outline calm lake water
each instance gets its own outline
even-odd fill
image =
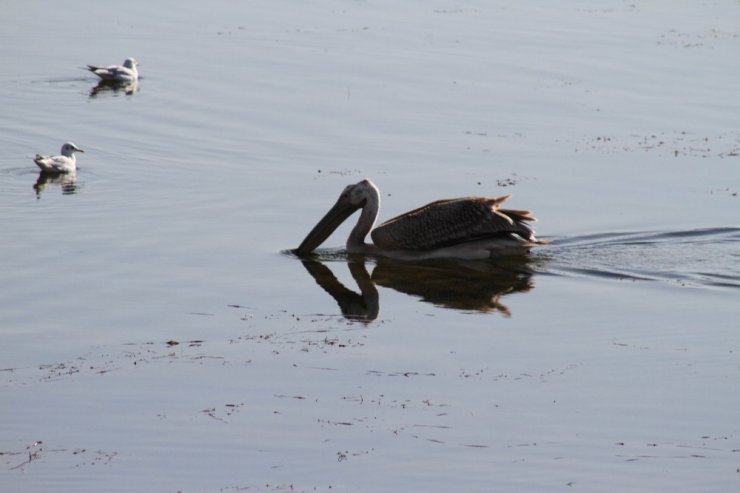
[[[497,1],[129,2],[114,4],[78,0],[71,2],[14,2],[2,10],[0,89],[0,270],[0,490],[18,492],[447,491],[734,491],[740,488],[740,148],[740,6],[736,1],[676,2]],[[339,229],[315,258],[302,260],[289,253],[334,201],[343,187],[368,176],[383,193],[382,219],[438,198],[514,194],[507,205],[535,211],[539,236],[553,241],[528,257],[486,262],[405,263],[347,256],[341,248],[351,223]],[[83,147],[76,182],[38,185],[33,155],[56,153],[66,140]],[[142,78],[133,93],[101,90],[84,65],[121,63],[129,55],[139,59]]]

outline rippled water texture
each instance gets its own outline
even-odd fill
[[[740,288],[740,229],[728,227],[652,233],[618,233],[590,235],[556,240],[547,255],[551,260],[549,271],[555,273],[612,277],[618,279],[651,280],[672,282],[682,286]]]
[[[16,492],[366,492],[736,491],[740,486],[740,197],[740,70],[740,4],[729,0],[698,2],[391,1],[105,2],[77,0],[66,2],[11,2],[2,9],[0,92],[0,490]],[[353,217],[311,255],[299,258],[290,253],[337,198],[344,185],[371,177],[382,193],[381,221],[442,197],[512,195],[506,207],[534,211],[538,236],[552,241],[527,256],[491,260],[406,262],[347,254],[343,248]],[[32,157],[56,152],[68,140],[83,148],[76,175],[53,179],[39,175]],[[134,56],[142,76],[137,86],[102,86],[84,66],[118,64]]]

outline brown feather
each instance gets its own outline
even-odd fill
[[[372,231],[371,235],[374,243],[379,247],[387,249],[410,250],[429,250],[471,241],[515,234],[529,240],[534,237],[532,229],[523,222],[535,220],[528,211],[498,209],[499,205],[507,199],[509,195],[496,198],[473,197],[436,201],[391,219],[382,224]]]

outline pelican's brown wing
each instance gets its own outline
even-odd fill
[[[371,234],[374,244],[385,249],[410,250],[429,250],[477,240],[515,234],[527,240],[536,241],[533,229],[526,223],[537,220],[528,211],[499,209],[500,204],[510,197],[508,195],[496,198],[471,197],[436,201],[391,219],[374,229]]]

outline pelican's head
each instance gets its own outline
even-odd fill
[[[361,208],[366,204],[368,200],[377,200],[379,193],[377,186],[370,179],[365,179],[357,183],[346,186],[339,198],[337,203],[342,202],[355,207],[355,210]]]
[[[129,57],[123,62],[123,66],[130,69],[134,69],[138,66],[138,62],[133,58]]]
[[[370,202],[374,205],[377,212],[379,197],[378,189],[371,180],[366,179],[357,183],[346,186],[333,206],[313,228],[294,252],[299,255],[308,254],[319,246],[350,216],[357,210],[363,208]]]
[[[61,153],[63,156],[72,157],[75,151],[76,152],[84,152],[83,150],[77,147],[74,143],[68,142],[64,144],[63,144],[61,149]]]

